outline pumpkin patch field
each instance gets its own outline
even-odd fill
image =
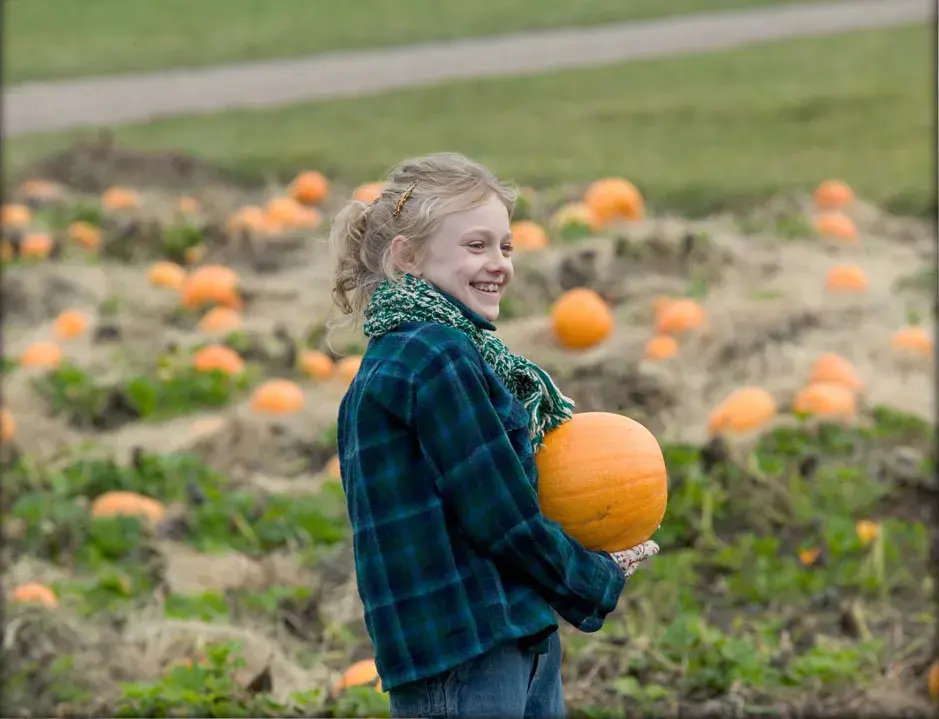
[[[336,454],[336,412],[366,344],[351,330],[327,346],[332,252],[325,240],[331,218],[350,196],[369,198],[376,185],[350,186],[312,166],[288,183],[248,189],[208,180],[184,192],[118,184],[90,193],[37,175],[9,188],[2,209],[2,304],[4,336],[2,428],[5,716],[388,716],[388,699],[378,683],[352,572],[349,532]],[[610,177],[522,191],[514,222],[516,278],[504,301],[497,332],[511,348],[542,364],[581,411],[624,414],[650,431],[661,445],[668,473],[668,506],[655,538],[663,550],[636,574],[602,630],[588,635],[563,627],[565,696],[573,717],[660,716],[932,715],[939,690],[930,528],[936,498],[934,406],[935,225],[889,214],[838,178],[783,194],[748,210],[689,219],[647,206],[642,177]]]

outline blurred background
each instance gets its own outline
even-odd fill
[[[7,716],[113,713],[122,716],[387,716],[356,591],[335,444],[335,412],[366,344],[357,330],[328,347],[323,330],[330,311],[329,221],[350,197],[371,198],[391,165],[409,156],[440,150],[463,152],[523,188],[514,218],[517,276],[497,326],[507,344],[548,368],[579,409],[625,413],[654,431],[669,466],[669,510],[657,538],[663,552],[638,574],[602,631],[588,636],[565,628],[565,685],[570,716],[791,716],[793,712],[932,716],[939,693],[939,643],[934,638],[936,586],[930,570],[930,507],[936,503],[933,344],[936,295],[935,8],[911,0],[623,0],[459,2],[452,0],[136,0],[20,0],[4,4],[3,411],[5,626],[4,696]]]

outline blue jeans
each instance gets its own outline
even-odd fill
[[[564,719],[561,673],[561,644],[558,631],[549,636],[547,654],[537,654],[520,649],[515,642],[500,645],[489,652],[439,675],[399,686],[389,691],[392,717],[446,719],[488,717],[507,719]]]

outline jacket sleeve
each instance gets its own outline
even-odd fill
[[[444,349],[423,369],[412,410],[422,450],[436,468],[438,490],[446,507],[478,549],[526,578],[564,619],[584,632],[597,631],[615,606],[627,580],[609,553],[589,551],[541,513],[537,495],[490,399],[487,380],[475,356],[475,350],[456,346]]]

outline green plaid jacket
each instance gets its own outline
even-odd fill
[[[370,341],[358,373],[342,401],[339,412],[338,438],[341,472],[352,529],[357,583],[382,685],[386,690],[451,669],[505,642],[557,630],[555,612],[583,632],[597,631],[615,606],[627,580],[610,555],[585,549],[540,512],[537,494],[537,471],[530,442],[528,412],[490,369],[468,337],[457,329],[437,323],[410,323]],[[495,327],[464,307],[466,315],[489,330]]]

